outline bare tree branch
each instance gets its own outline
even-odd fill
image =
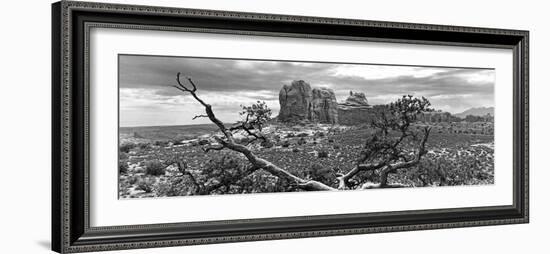
[[[387,164],[384,169],[381,170],[380,175],[381,179],[380,180],[381,187],[387,187],[387,176],[391,173],[395,173],[399,169],[404,168],[408,168],[417,165],[424,154],[426,154],[425,145],[428,139],[431,128],[426,126],[423,131],[424,135],[420,143],[419,143],[417,151],[415,155],[414,159],[408,161],[404,161],[392,164]]]
[[[216,118],[211,106],[203,101],[197,96],[196,91],[197,89],[195,83],[189,78],[187,78],[188,82],[191,84],[192,88],[188,88],[180,82],[180,73],[178,73],[176,80],[179,86],[178,88],[180,91],[190,93],[196,101],[202,104],[205,108],[206,113],[208,117],[219,129],[224,135],[225,139],[215,136],[214,137],[223,147],[243,154],[252,165],[253,168],[262,169],[277,177],[287,180],[296,184],[300,188],[304,190],[336,190],[336,189],[322,183],[312,180],[307,180],[300,178],[264,159],[257,156],[249,149],[245,146],[235,143],[232,134],[220,120]],[[218,148],[214,149],[212,148],[209,150],[217,150]]]
[[[197,115],[192,118],[192,120],[194,120],[198,118],[208,118],[208,115],[206,115],[200,114],[202,115]]]
[[[197,101],[205,107],[206,114],[211,121],[215,124],[217,125],[217,126],[224,135],[228,139],[232,141],[233,140],[232,133],[228,131],[224,124],[220,120],[216,118],[211,106],[211,105],[206,103],[201,99],[197,96],[196,91],[197,89],[195,83],[190,79],[192,78],[187,77],[187,81],[192,85],[192,88],[189,88],[181,83],[180,78],[180,74],[178,71],[176,80],[178,84],[178,86],[173,86],[185,93],[190,93],[196,101]]]
[[[184,161],[178,158],[176,158],[174,162],[178,168],[178,171],[182,173],[183,175],[187,175],[195,187],[195,191],[198,192],[200,192],[204,187],[204,185],[198,182],[195,177],[191,172],[187,170],[188,168],[188,164]]]
[[[217,151],[222,150],[226,147],[222,146],[209,146],[201,149],[206,153],[207,153],[212,150],[216,150]]]
[[[384,163],[377,163],[375,164],[360,164],[356,166],[345,174],[338,177],[337,178],[339,185],[338,184],[338,189],[342,190],[347,189],[349,184],[348,183],[350,179],[356,175],[361,172],[370,171],[376,170],[382,168],[384,165]]]
[[[374,121],[371,125],[381,130],[381,138],[376,136],[367,141],[354,167],[346,173],[338,176],[338,189],[347,189],[358,186],[362,189],[382,187],[403,187],[399,185],[388,185],[387,180],[388,174],[394,173],[399,169],[412,167],[418,164],[422,156],[426,153],[425,146],[431,128],[425,127],[422,140],[418,143],[418,147],[412,158],[403,147],[406,139],[418,140],[418,134],[408,130],[418,113],[425,111],[430,104],[425,98],[420,99],[404,96],[403,98],[389,105],[389,111],[382,111],[378,122]],[[247,146],[258,139],[267,140],[261,133],[261,126],[271,113],[269,109],[264,107],[265,103],[258,106],[248,107],[243,107],[242,115],[246,114],[246,120],[238,125],[228,128],[215,116],[211,106],[202,100],[196,93],[197,87],[191,78],[186,77],[187,85],[182,84],[180,78],[179,72],[176,79],[178,85],[173,86],[182,92],[191,94],[195,100],[205,107],[205,114],[196,116],[192,119],[202,117],[207,118],[217,126],[224,136],[214,136],[219,145],[202,148],[205,152],[228,149],[244,155],[251,165],[250,171],[261,169],[281,179],[288,181],[291,185],[307,191],[316,190],[338,190],[319,181],[303,179],[254,154]],[[207,193],[223,186],[229,188],[235,182],[249,174],[242,174],[228,178],[209,187],[200,187],[201,193]],[[374,184],[368,182],[361,184],[365,179],[349,181],[361,172],[369,172],[377,173],[380,177],[380,183]],[[245,145],[239,144],[234,141],[232,131],[243,130],[252,139]],[[400,134],[395,140],[389,134],[389,130],[396,131]]]
[[[418,144],[417,150],[413,158],[407,157],[403,150],[399,147],[405,139],[412,137],[413,140],[416,140],[418,134],[408,131],[411,119],[408,115],[400,115],[401,122],[398,125],[394,124],[395,120],[388,120],[383,113],[382,122],[374,123],[375,127],[380,128],[382,132],[382,143],[378,144],[380,140],[375,136],[369,141],[356,162],[356,166],[346,173],[338,176],[338,189],[348,189],[350,186],[349,180],[361,172],[374,171],[379,170],[380,181],[380,185],[370,184],[367,188],[383,187],[385,188],[390,187],[387,183],[387,176],[391,173],[395,173],[398,169],[412,167],[418,164],[422,156],[426,153],[425,146],[427,140],[429,136],[430,128],[426,127],[423,131],[424,134],[422,139]],[[389,126],[396,130],[401,134],[393,141],[387,141]],[[402,111],[406,112],[411,109],[400,106]],[[363,163],[369,160],[375,160],[379,157],[377,162]],[[399,103],[403,101],[398,101],[397,105],[404,105]],[[427,103],[423,100],[421,103]]]
[[[180,78],[180,74],[182,74],[178,72],[177,75],[176,80],[178,84],[181,88],[183,90],[194,93],[197,89],[195,85],[191,80],[189,77],[185,77],[192,86],[192,88],[190,89],[186,86],[181,83]]]

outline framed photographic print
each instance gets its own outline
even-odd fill
[[[52,250],[63,253],[308,237],[523,223],[528,223],[528,31],[295,16],[63,1],[52,5],[52,98]]]

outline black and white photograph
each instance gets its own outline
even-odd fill
[[[2,20],[2,93],[2,154],[3,190],[0,253],[49,253],[260,254],[341,254],[350,252],[448,254],[481,253],[540,253],[547,248],[550,213],[549,155],[550,35],[547,4],[542,1],[523,1],[511,4],[497,0],[448,2],[432,0],[413,1],[213,0],[188,1],[174,0],[4,1]]]
[[[386,64],[309,62],[278,60],[205,58],[179,56],[130,55],[120,54],[118,58],[119,100],[119,199],[181,196],[318,191],[354,191],[374,189],[490,185],[494,183],[494,111],[495,69],[445,66],[410,66]]]

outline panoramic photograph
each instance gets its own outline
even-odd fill
[[[118,58],[119,108],[118,195],[120,199],[175,197],[180,196],[319,191],[368,191],[372,189],[490,185],[494,183],[494,97],[495,69],[442,66],[410,66],[385,64],[312,62],[271,60],[211,58],[120,54]]]

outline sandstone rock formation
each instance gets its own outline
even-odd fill
[[[278,118],[279,121],[286,122],[309,121],[323,123],[329,123],[334,124],[338,122],[338,112],[337,108],[338,106],[334,92],[330,89],[324,88],[319,88],[311,89],[311,86],[306,82],[301,80],[291,82],[291,85],[284,85],[279,94],[280,112]]]
[[[381,110],[387,110],[384,105],[377,105],[373,106],[369,105],[365,93],[350,91],[349,97],[342,103],[337,102],[335,94],[333,90],[326,88],[311,88],[310,84],[302,80],[297,80],[288,85],[284,85],[279,94],[280,110],[278,117],[278,121],[285,122],[301,122],[308,121],[320,123],[351,125],[371,124]],[[432,112],[426,112],[418,116],[418,121],[429,122],[449,122],[456,121],[456,117],[447,112],[437,111]]]
[[[338,107],[339,124],[346,125],[369,124],[375,116],[374,110],[372,108],[369,104],[364,93],[350,91],[350,95],[349,96],[344,103],[339,104]]]
[[[310,111],[312,96],[311,86],[306,82],[302,80],[298,80],[292,82],[290,86],[288,85],[284,85],[279,94],[280,112],[278,117],[279,121],[287,122],[288,121],[299,121],[308,119],[310,115]]]
[[[312,91],[312,98],[310,116],[310,120],[315,122],[335,124],[338,123],[338,105],[334,91],[332,89],[324,88],[314,88]]]
[[[350,95],[346,100],[344,104],[349,105],[356,106],[360,106],[369,105],[365,94],[360,92],[354,93],[356,92],[350,91]]]

